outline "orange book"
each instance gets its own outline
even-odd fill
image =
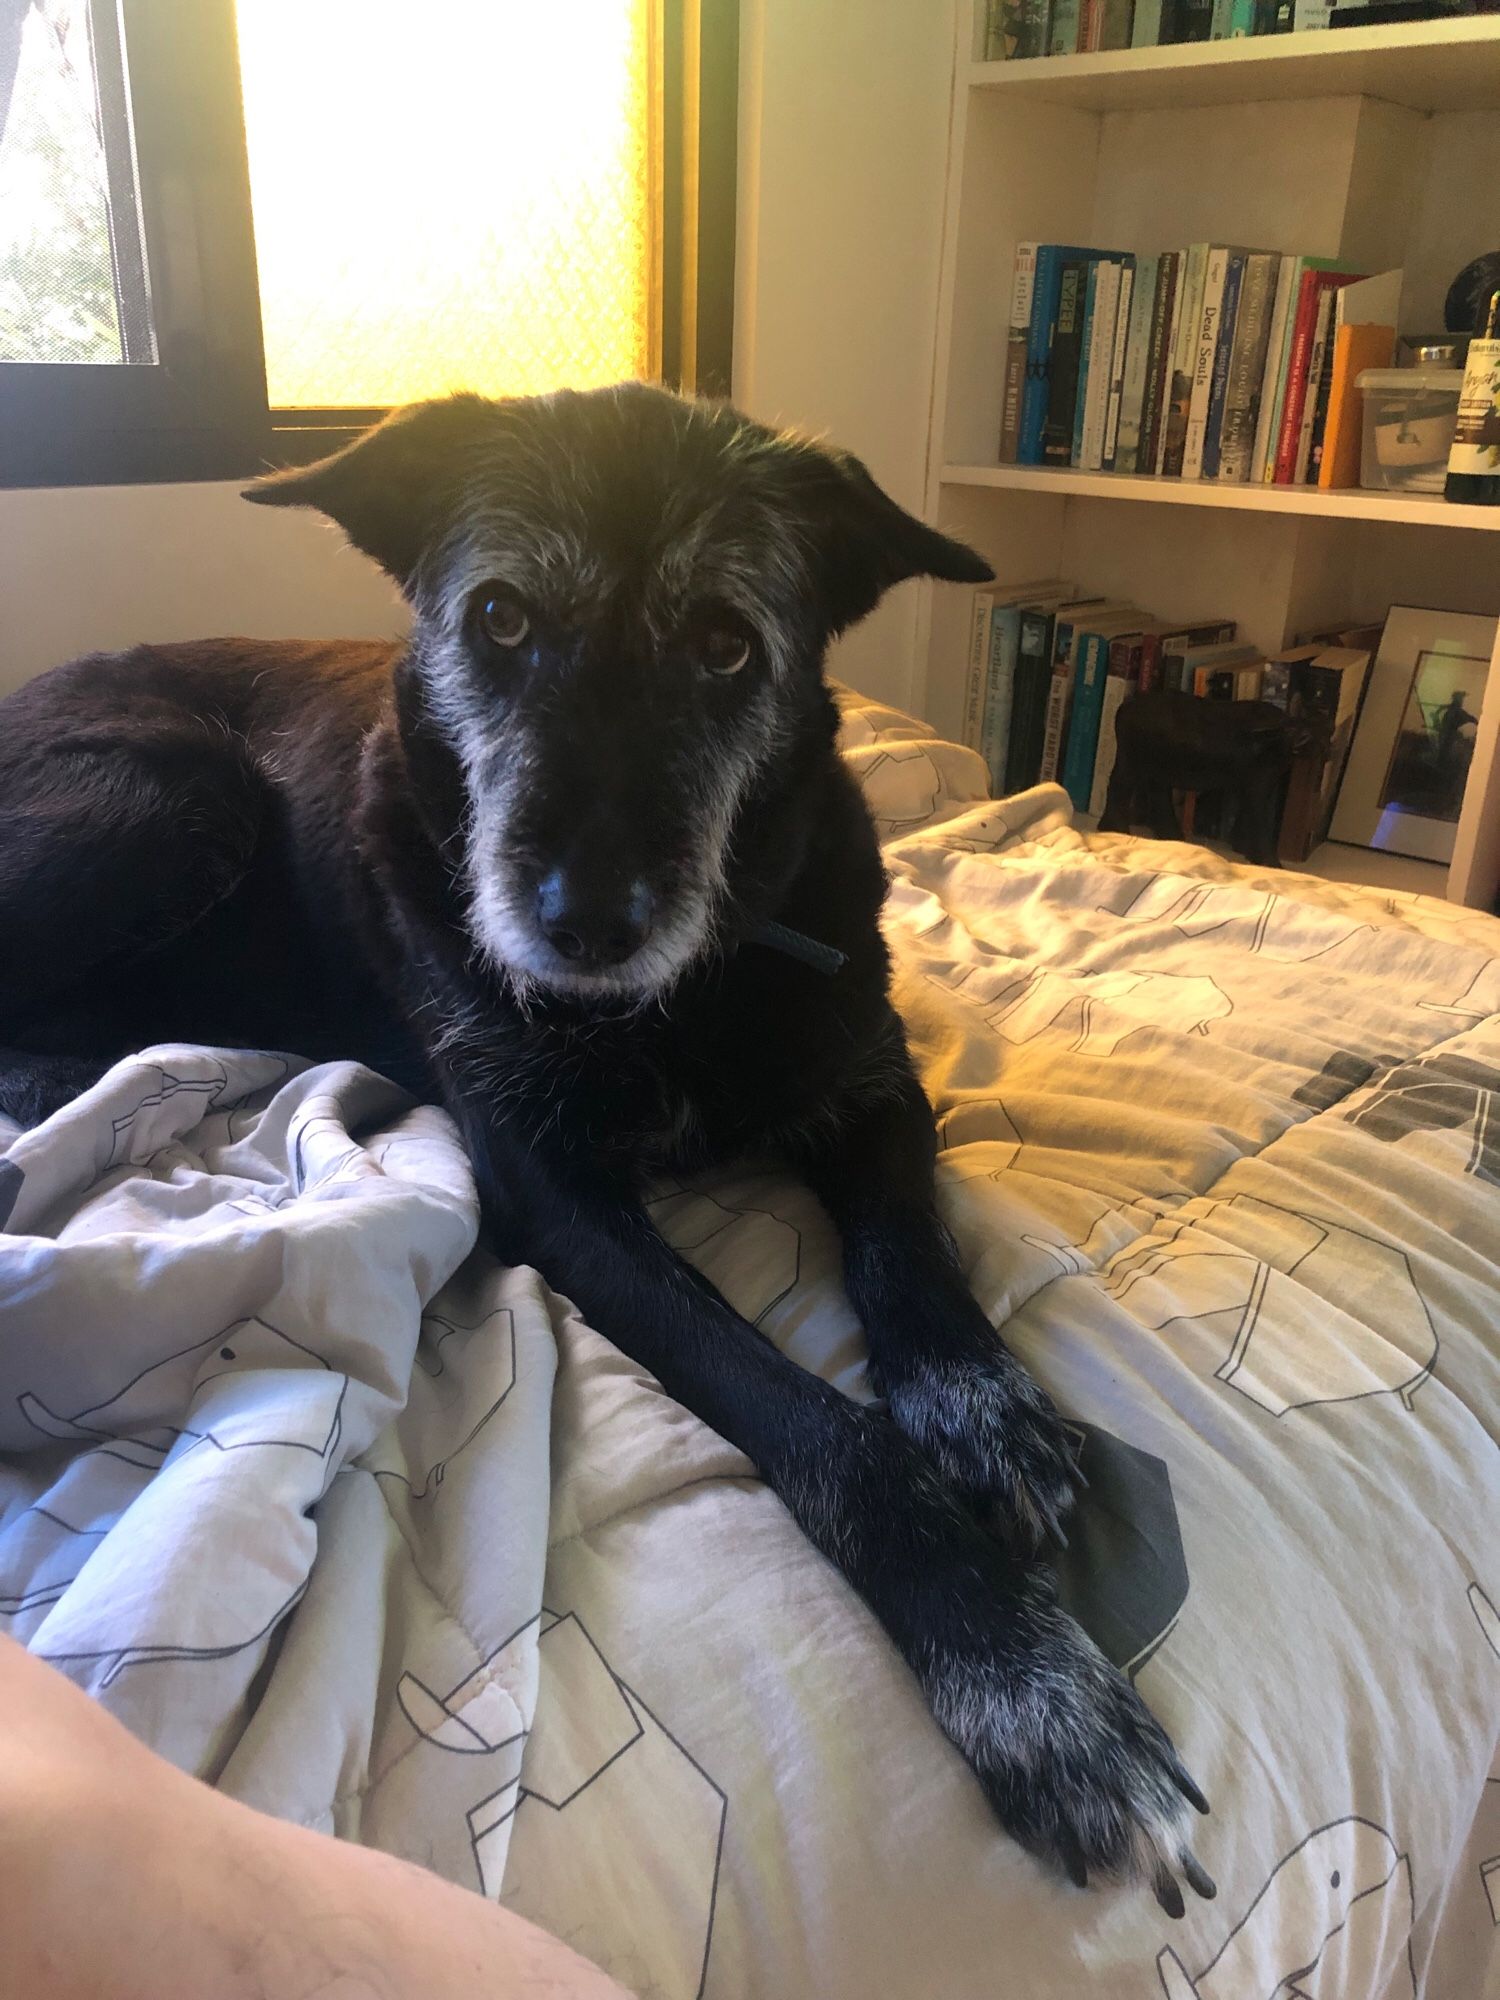
[[[1395,329],[1385,325],[1345,325],[1337,331],[1318,483],[1320,489],[1355,488],[1359,486],[1363,417],[1358,378],[1362,370],[1392,366],[1395,350]]]

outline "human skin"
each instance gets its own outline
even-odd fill
[[[628,1994],[591,1964],[514,1914],[393,1857],[268,1817],[215,1791],[156,1756],[70,1681],[7,1638],[0,1641],[0,2000],[288,2000],[565,2000],[631,2000]]]

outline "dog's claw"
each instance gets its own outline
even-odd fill
[[[1179,1865],[1186,1880],[1197,1895],[1205,1900],[1212,1900],[1216,1897],[1217,1889],[1213,1878],[1208,1875],[1190,1849],[1184,1849],[1179,1858]]]
[[[1176,1787],[1194,1808],[1202,1815],[1208,1815],[1211,1809],[1208,1801],[1179,1760],[1174,1755],[1169,1762],[1167,1768]]]
[[[1156,1900],[1165,1913],[1174,1920],[1181,1920],[1185,1914],[1185,1902],[1178,1884],[1164,1864],[1159,1859],[1153,1872],[1152,1889]]]

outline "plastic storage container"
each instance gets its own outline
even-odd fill
[[[1363,403],[1361,485],[1365,488],[1442,493],[1450,448],[1454,437],[1463,373],[1462,369],[1390,368],[1361,371],[1358,381]]]

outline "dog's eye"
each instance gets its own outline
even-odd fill
[[[483,636],[493,645],[506,649],[518,648],[527,637],[530,629],[528,615],[523,605],[506,591],[494,590],[480,595],[478,621]]]
[[[748,662],[750,655],[750,644],[740,633],[727,629],[715,629],[708,634],[703,645],[703,663],[707,670],[717,676],[726,678],[738,673]]]

